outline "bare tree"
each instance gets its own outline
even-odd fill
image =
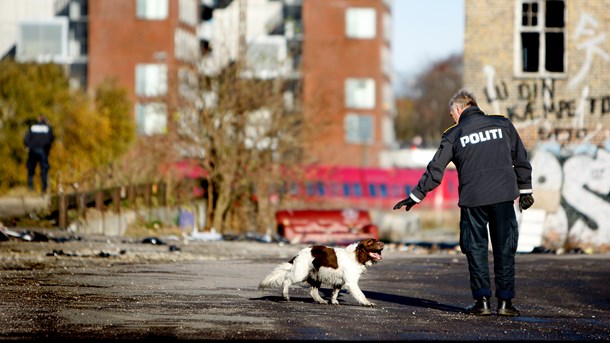
[[[176,128],[180,138],[181,154],[196,157],[207,174],[207,190],[208,228],[213,228],[221,232],[247,230],[269,229],[275,211],[280,204],[281,198],[277,194],[287,170],[293,168],[293,161],[298,160],[298,153],[301,142],[300,136],[302,132],[301,117],[298,112],[287,109],[285,97],[289,81],[279,78],[265,80],[243,77],[239,64],[232,64],[212,77],[199,73],[196,78],[185,76],[190,87],[184,87],[180,108],[181,118]]]
[[[451,96],[462,87],[463,72],[462,55],[453,55],[445,59],[432,64],[429,68],[417,76],[412,87],[415,95],[411,98],[397,98],[397,109],[398,113],[396,125],[397,131],[397,138],[402,141],[410,141],[417,135],[421,136],[424,142],[431,145],[435,145],[439,142],[444,130],[454,124],[449,114],[448,103]]]

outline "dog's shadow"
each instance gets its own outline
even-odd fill
[[[362,291],[369,300],[374,300],[408,306],[427,308],[449,312],[464,312],[463,308],[440,303],[436,301],[399,295],[378,292]],[[257,300],[279,302],[285,302],[282,296],[264,296],[259,298],[252,298],[249,300]],[[310,303],[317,303],[310,297],[291,297],[291,301]],[[321,295],[326,299],[328,299],[330,295],[330,291],[326,292],[326,290],[320,290]],[[344,290],[341,290],[340,296],[348,293]],[[345,301],[341,299],[338,299],[340,303],[344,303]]]
[[[449,312],[462,312],[465,310],[463,308],[445,304],[440,303],[436,301],[425,299],[392,294],[376,292],[366,291],[362,291],[368,299],[394,303],[402,305],[409,306],[427,308]]]
[[[279,296],[262,296],[264,297],[254,298],[250,298],[249,300],[269,301],[276,302],[286,302],[283,297]],[[314,303],[317,303],[310,297],[300,297],[290,296],[290,302]]]

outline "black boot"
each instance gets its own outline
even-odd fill
[[[520,314],[519,310],[515,307],[512,305],[512,301],[510,299],[508,300],[499,299],[498,303],[497,312],[498,315],[507,316],[519,316]]]
[[[491,315],[490,302],[490,301],[489,297],[481,297],[483,298],[479,298],[475,299],[475,303],[465,308],[465,313],[470,314],[481,316]]]

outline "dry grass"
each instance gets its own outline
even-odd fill
[[[154,237],[171,236],[176,236],[181,237],[186,233],[183,229],[179,227],[171,225],[164,225],[158,222],[146,223],[139,221],[130,225],[129,225],[124,234],[125,237],[136,238]]]
[[[0,193],[0,196],[14,197],[33,196],[40,196],[40,193],[39,193],[35,191],[31,191],[28,187],[24,186],[17,186]]]

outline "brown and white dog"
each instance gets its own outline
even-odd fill
[[[352,296],[363,306],[376,306],[368,300],[358,286],[359,277],[366,269],[382,259],[381,252],[384,246],[383,242],[373,239],[367,239],[360,242],[354,243],[344,248],[329,247],[318,245],[302,249],[292,260],[279,265],[259,283],[259,289],[269,288],[283,288],[282,294],[284,299],[289,301],[289,287],[293,284],[307,281],[311,286],[311,295],[316,302],[323,304],[329,304],[319,295],[319,289],[322,284],[333,287],[330,303],[338,306],[337,296],[344,285]]]

